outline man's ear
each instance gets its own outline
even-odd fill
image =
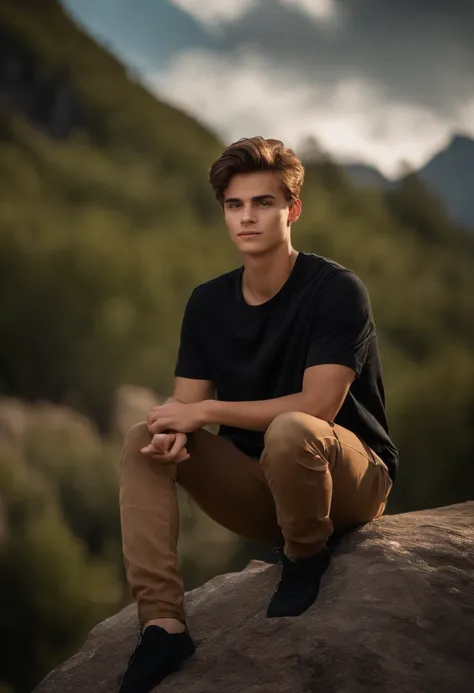
[[[297,221],[301,214],[302,208],[302,204],[300,199],[296,199],[290,204],[289,209],[288,221],[288,225]]]

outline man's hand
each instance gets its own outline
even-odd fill
[[[149,456],[152,459],[163,462],[172,462],[179,463],[189,458],[189,454],[186,449],[187,436],[183,433],[160,433],[154,435],[150,444],[141,449],[142,454]]]
[[[163,405],[154,407],[150,412],[148,416],[147,423],[150,433],[154,435],[171,431],[179,433],[190,433],[206,425],[204,409],[204,402],[200,402],[192,403],[170,402]]]

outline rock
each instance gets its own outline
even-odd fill
[[[266,619],[265,608],[279,576],[280,567],[254,561],[242,572],[218,576],[186,595],[189,627],[198,649],[182,670],[166,679],[157,690],[163,693],[180,690],[189,693],[283,693],[294,692],[351,693],[471,693],[474,679],[474,501],[447,507],[384,517],[346,535],[334,550],[334,559],[324,579],[318,601],[304,614],[296,618]],[[81,651],[46,677],[35,693],[114,693],[138,637],[135,606],[130,606],[93,629]]]

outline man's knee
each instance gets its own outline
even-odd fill
[[[267,452],[271,454],[275,452],[285,455],[290,454],[305,446],[309,443],[318,446],[323,439],[328,436],[329,425],[327,422],[302,412],[286,412],[277,416],[270,425],[265,435],[265,448]]]
[[[152,437],[148,429],[146,422],[140,422],[131,427],[127,432],[124,438],[123,449],[123,458],[139,450],[148,444]]]

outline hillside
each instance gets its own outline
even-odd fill
[[[422,168],[410,175],[415,175],[440,199],[453,222],[463,227],[474,229],[474,140],[466,136],[455,135],[446,148],[434,155]],[[375,167],[360,163],[349,163],[343,167],[351,183],[359,188],[372,187],[385,189],[399,185],[403,180],[389,181]]]
[[[343,168],[353,186],[360,188],[373,187],[383,189],[389,187],[391,183],[376,167],[359,163],[345,164]]]
[[[213,245],[219,233],[219,210],[207,181],[207,169],[221,147],[215,137],[189,117],[152,97],[143,87],[129,79],[123,66],[78,29],[55,0],[35,2],[8,0],[0,6],[0,213],[2,252],[0,262],[2,295],[16,284],[16,306],[1,312],[0,328],[11,337],[0,346],[0,391],[30,398],[49,396],[93,413],[104,426],[114,383],[135,380],[162,390],[171,382],[156,365],[158,355],[170,364],[176,345],[181,312],[190,287],[231,260],[225,247],[214,261]],[[36,340],[24,343],[17,314],[28,323]]]

